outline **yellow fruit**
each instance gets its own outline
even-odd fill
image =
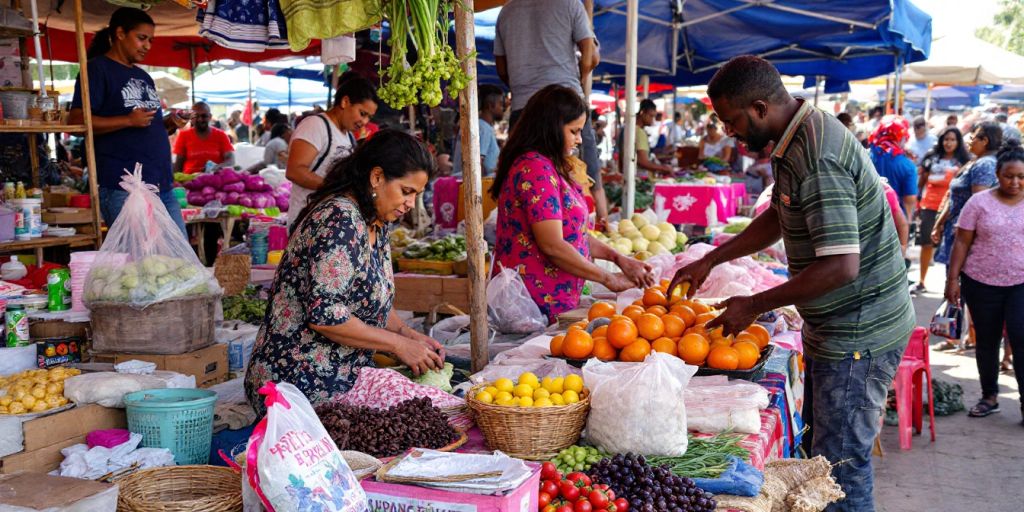
[[[14,401],[20,401],[26,396],[30,396],[26,390],[21,388],[16,388],[11,395]]]
[[[498,378],[494,383],[494,387],[501,391],[512,392],[515,386],[512,380],[507,378]]]
[[[56,383],[51,383],[46,386],[46,395],[58,395],[62,393],[63,389],[62,384]]]
[[[49,408],[47,404],[43,401],[39,401],[31,408],[31,412],[42,412],[48,409]]]
[[[5,396],[7,395],[0,397],[0,406],[7,408],[13,401],[12,397],[10,396]]]
[[[45,398],[46,394],[46,389],[45,385],[40,385],[34,387],[31,391],[31,395],[37,399]]]
[[[582,377],[578,375],[572,374],[565,377],[564,384],[564,389],[573,391],[578,394],[583,391],[584,383]]]
[[[549,392],[553,394],[560,393],[564,391],[564,386],[565,378],[560,376],[553,379],[550,388],[547,388]]]
[[[508,392],[499,392],[500,397],[496,398],[495,403],[500,406],[512,406],[516,405],[516,399],[511,396]]]
[[[26,410],[25,406],[19,402],[13,402],[8,408],[8,412],[11,414],[25,414]]]
[[[539,388],[534,391],[532,398],[536,401],[543,398],[545,399],[550,397],[551,393],[547,390],[543,388]]]
[[[496,397],[499,392],[499,391],[496,387],[492,386],[487,386],[484,390],[492,395],[492,397]]]
[[[518,385],[526,384],[533,388],[537,388],[540,387],[540,382],[537,376],[531,372],[527,372],[519,375]]]
[[[514,387],[514,392],[513,392],[515,396],[520,398],[525,397],[533,397],[534,388],[528,384],[522,384],[522,383]]]
[[[485,391],[481,391],[476,394],[474,398],[479,401],[485,403],[489,404],[493,402],[494,398],[489,392]]]
[[[48,407],[55,408],[60,406],[60,399],[64,397],[52,395],[46,397],[45,401]]]
[[[515,398],[510,392],[504,391],[500,391],[494,395],[495,402],[499,402],[503,400],[511,400]]]
[[[579,397],[578,393],[572,390],[567,390],[562,393],[563,399],[566,404],[567,405],[579,402]]]
[[[554,406],[553,402],[547,397],[543,397],[538,399],[534,401],[533,407],[550,407]]]
[[[9,412],[7,407],[5,406],[0,406],[0,414],[8,414]]]
[[[37,400],[34,396],[30,395],[26,395],[19,401],[26,409],[30,409],[36,404]]]
[[[549,376],[545,376],[540,382],[541,388],[548,390],[550,392],[550,388],[553,383],[553,378]]]
[[[69,402],[67,398],[62,396],[58,398],[59,404],[60,406],[64,406],[65,405]]]
[[[553,405],[557,406],[561,406],[566,405],[562,394],[556,393],[549,396],[549,398],[553,404]]]
[[[525,397],[520,397],[518,400],[518,405],[521,407],[531,407],[534,405],[534,401],[531,397],[527,396],[523,396]]]

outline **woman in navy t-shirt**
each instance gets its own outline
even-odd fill
[[[132,172],[137,162],[142,164],[143,180],[160,188],[160,196],[172,219],[185,231],[179,204],[172,191],[173,183],[170,147],[159,97],[152,78],[135,64],[142,62],[151,47],[156,25],[149,15],[139,9],[123,7],[114,12],[107,27],[96,33],[88,50],[89,93],[91,105],[97,170],[93,173],[98,179],[101,212],[106,223],[111,226],[119,214],[128,194],[119,184],[125,171]],[[71,113],[71,124],[84,124],[80,78],[76,81]]]

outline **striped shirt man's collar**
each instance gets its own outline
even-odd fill
[[[791,120],[780,140],[776,144],[775,148],[772,154],[772,158],[782,158],[784,155],[797,130],[804,120],[811,112],[813,109],[812,105],[807,101],[800,99],[801,106]]]

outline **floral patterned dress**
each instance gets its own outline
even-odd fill
[[[949,212],[944,228],[941,243],[933,259],[938,263],[949,264],[956,233],[956,227],[961,211],[966,203],[973,196],[972,187],[977,186],[994,187],[998,182],[996,175],[996,157],[987,154],[968,164],[950,183],[949,194]]]
[[[289,382],[303,392],[313,405],[338,399],[354,385],[359,367],[373,366],[371,350],[356,349],[333,342],[313,330],[309,325],[332,326],[340,325],[354,317],[373,327],[385,328],[392,307],[395,288],[390,258],[389,225],[378,232],[375,245],[371,247],[366,223],[354,201],[340,197],[326,201],[315,208],[292,235],[277,271],[266,316],[258,335],[246,374],[245,390],[250,403],[260,416],[266,411],[257,390],[267,381]]]
[[[499,193],[494,273],[501,268],[517,268],[530,295],[550,322],[554,322],[557,315],[578,306],[584,280],[560,269],[540,251],[531,229],[532,224],[549,220],[561,220],[563,236],[584,258],[590,259],[589,239],[587,233],[588,211],[581,186],[575,182],[566,181],[556,170],[551,160],[536,152],[528,152],[516,159]]]

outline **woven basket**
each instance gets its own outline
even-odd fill
[[[251,256],[242,254],[221,254],[216,259],[214,266],[214,275],[220,285],[224,290],[224,296],[230,296],[239,295],[245,290],[251,279]]]
[[[562,450],[576,443],[579,439],[590,408],[590,395],[588,390],[584,389],[579,402],[571,405],[541,408],[502,406],[484,403],[474,397],[488,384],[480,384],[473,387],[467,395],[468,406],[473,412],[476,423],[482,432],[490,448],[499,450],[513,457],[531,460],[547,460],[552,458]]]
[[[180,298],[159,302],[140,310],[124,303],[106,302],[93,302],[90,306],[93,334],[93,351],[103,353],[170,354],[182,354],[204,348],[214,343],[214,320],[216,304],[219,300],[219,295],[206,295]]]
[[[230,468],[201,465],[156,468],[140,471],[118,481],[119,488],[118,512],[229,512],[242,511],[241,476]]]

